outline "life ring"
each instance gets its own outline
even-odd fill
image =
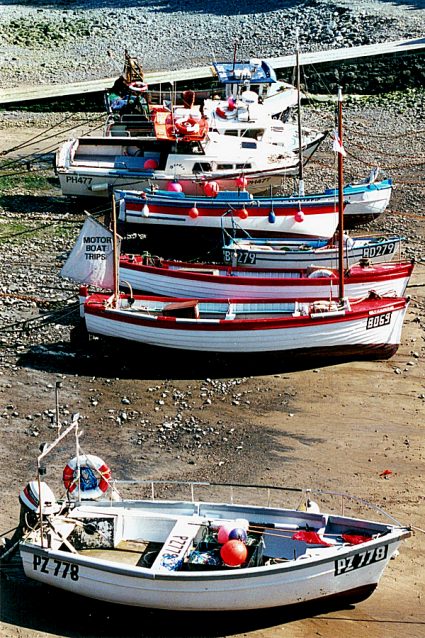
[[[223,119],[232,119],[236,118],[237,111],[236,109],[232,110],[228,110],[227,108],[223,108],[219,106],[218,106],[215,111],[216,115]]]
[[[199,122],[195,119],[191,117],[190,118],[177,120],[174,123],[176,128],[178,132],[184,135],[198,134],[200,130]]]
[[[324,278],[322,277],[331,278],[336,278],[336,276],[334,272],[330,270],[324,269],[317,269],[319,270],[314,270],[308,274],[308,278]]]
[[[111,470],[101,458],[93,455],[81,455],[79,458],[80,472],[80,491],[82,500],[92,500],[101,497],[107,490],[110,484],[111,478]],[[63,471],[63,483],[68,493],[72,494],[77,489],[77,457],[75,457],[68,462]]]
[[[149,86],[145,83],[138,81],[136,81],[129,84],[129,89],[132,91],[139,93],[143,93],[147,91]]]

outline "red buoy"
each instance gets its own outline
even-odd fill
[[[241,566],[246,560],[248,555],[248,551],[246,545],[242,541],[238,540],[229,540],[221,547],[220,554],[223,561],[226,565],[233,567]]]

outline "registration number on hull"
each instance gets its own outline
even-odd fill
[[[66,175],[66,183],[74,183],[87,185],[91,185],[93,178],[89,177],[75,176]]]
[[[391,321],[392,312],[387,312],[384,314],[382,314],[368,317],[366,327],[367,330],[389,325]]]
[[[45,574],[65,579],[68,578],[74,581],[79,580],[79,565],[60,560],[52,559],[35,554],[33,556],[33,570]]]
[[[335,576],[347,573],[352,571],[386,559],[388,554],[388,545],[385,545],[374,548],[372,548],[354,555],[340,558],[335,561]]]
[[[396,244],[393,242],[384,244],[380,244],[363,248],[362,253],[363,258],[373,258],[393,254],[395,251]]]
[[[237,264],[248,264],[252,265],[256,263],[256,255],[254,252],[244,251],[237,251]],[[223,250],[223,259],[225,263],[232,263],[234,254],[234,251],[228,250]]]

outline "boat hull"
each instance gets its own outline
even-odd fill
[[[247,240],[237,240],[223,247],[223,260],[225,264],[236,264],[247,267],[266,269],[319,267],[338,268],[338,247],[327,247],[324,243],[311,246],[306,244],[302,245],[289,244],[285,246],[265,240],[258,243],[251,242]],[[346,243],[344,250],[344,265],[348,267],[354,265],[362,259],[370,260],[374,263],[382,263],[390,260],[396,255],[400,253],[402,239],[399,235],[388,238],[378,238],[358,237],[352,238],[353,244]]]
[[[344,226],[348,229],[353,228],[359,225],[371,222],[379,216],[385,211],[389,204],[392,192],[392,180],[388,179],[368,184],[350,185],[344,188],[344,197],[346,201],[346,205],[344,211]],[[325,195],[332,195],[336,198],[338,197],[337,190],[329,189],[325,191]]]
[[[160,189],[164,189],[177,178],[185,193],[189,195],[203,195],[203,183],[191,176],[177,175],[169,175],[159,176],[134,172],[87,170],[75,168],[63,171],[58,168],[57,172],[61,189],[63,194],[69,196],[105,198],[110,198],[112,192],[116,189],[147,190],[153,184]],[[271,188],[281,186],[283,175],[295,175],[297,167],[272,171],[257,171],[250,174],[248,170],[244,173],[249,179],[251,193],[263,193]],[[213,174],[207,178],[218,183],[221,190],[236,190],[234,174],[230,178],[217,174]]]
[[[239,299],[244,298],[280,298],[315,299],[332,297],[338,293],[338,279],[335,275],[309,278],[304,271],[302,278],[300,271],[277,271],[271,272],[255,271],[247,269],[237,270],[216,265],[200,264],[196,267],[190,264],[180,265],[176,262],[165,262],[163,266],[143,265],[139,260],[123,255],[120,261],[120,281],[124,284],[129,283],[133,289],[158,295],[197,298]],[[366,296],[371,289],[380,295],[393,294],[400,297],[404,295],[413,267],[411,263],[400,265],[393,263],[380,268],[367,268],[355,267],[345,277],[345,293],[350,297]]]
[[[36,546],[22,545],[20,550],[25,574],[29,577],[45,584],[87,597],[112,603],[176,611],[238,611],[279,607],[335,597],[345,597],[352,601],[360,600],[371,594],[376,587],[388,561],[381,560],[352,572],[336,575],[335,557],[319,560],[307,567],[304,560],[288,568],[283,567],[242,569],[206,573],[186,572],[153,575],[147,570],[102,563],[96,565],[90,559],[60,551],[44,550]],[[384,552],[389,559],[397,549],[399,541],[381,541],[373,545],[373,551]],[[358,547],[342,554],[339,560],[353,560],[361,551]],[[62,578],[63,570],[54,575],[58,565],[62,566],[69,565],[67,572],[78,576],[77,581],[69,577]]]
[[[148,233],[156,227],[179,229],[185,234],[188,230],[203,233],[207,231],[219,235],[223,230],[241,235],[262,236],[300,237],[313,238],[319,237],[329,239],[334,233],[338,224],[338,213],[336,205],[332,202],[311,201],[304,203],[301,218],[297,219],[301,206],[297,201],[293,202],[278,198],[265,199],[265,201],[240,199],[235,198],[227,202],[212,199],[202,202],[191,198],[187,199],[145,195],[147,198],[121,192],[122,196],[119,217],[119,221],[126,224],[135,224]],[[190,212],[195,207],[199,214],[193,219]],[[270,221],[270,216],[273,211],[273,222]],[[149,209],[144,213],[146,205]],[[245,217],[241,217],[241,210]]]
[[[279,353],[288,355],[345,356],[376,358],[388,358],[395,353],[400,342],[403,322],[407,306],[407,300],[397,298],[358,303],[355,311],[342,312],[312,313],[305,316],[294,315],[291,302],[256,301],[251,304],[245,299],[239,302],[201,301],[198,306],[202,314],[208,308],[210,318],[189,318],[163,315],[160,311],[155,314],[145,302],[154,303],[162,309],[166,303],[178,300],[140,297],[132,309],[105,307],[106,295],[91,295],[84,304],[84,319],[89,334],[122,339],[151,346],[189,351],[222,353],[226,355],[253,353]],[[235,312],[243,313],[246,318],[255,306],[257,314],[255,319],[235,318]],[[272,318],[267,317],[273,310],[276,315]],[[213,309],[217,316],[226,318],[213,318]],[[289,307],[285,316],[284,303]]]

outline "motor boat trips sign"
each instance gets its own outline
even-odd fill
[[[114,274],[113,261],[114,257],[113,242],[113,235],[106,227],[91,216],[88,216],[82,228],[79,236],[71,252],[60,273],[62,277],[66,277],[80,283],[88,284],[101,288],[113,289],[114,284]],[[117,239],[117,255],[120,250],[120,240]]]

